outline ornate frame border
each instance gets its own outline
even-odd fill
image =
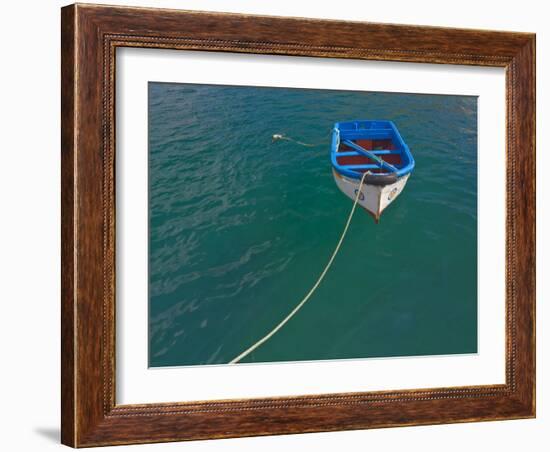
[[[76,4],[62,8],[62,412],[62,443],[75,447],[321,431],[535,417],[535,34],[257,16]],[[307,56],[505,67],[507,116],[506,223],[506,384],[497,385],[254,399],[136,405],[115,405],[115,108],[115,55],[117,47],[140,47]]]

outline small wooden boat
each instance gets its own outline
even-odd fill
[[[403,190],[415,164],[412,154],[400,135],[394,123],[386,120],[356,120],[336,123],[332,132],[331,159],[335,181],[340,190],[350,198],[355,201],[363,174],[366,172],[358,203],[373,216],[377,223],[381,214],[397,197]]]

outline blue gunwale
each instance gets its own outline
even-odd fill
[[[341,175],[354,179],[361,179],[363,174],[360,170],[380,169],[385,170],[372,176],[381,176],[392,174],[401,177],[411,173],[416,165],[409,148],[402,138],[397,128],[393,122],[388,120],[353,120],[335,123],[332,133],[331,148],[331,162],[334,169]],[[358,139],[391,139],[398,149],[392,150],[357,150],[337,152],[341,142]],[[351,156],[362,155],[368,156],[371,160],[370,164],[360,165],[342,165],[337,162],[337,157]],[[392,165],[381,163],[379,155],[400,154],[402,162],[400,165]]]

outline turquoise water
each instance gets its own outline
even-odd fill
[[[242,362],[262,362],[473,353],[477,352],[477,98],[469,96],[419,95],[341,91],[149,83],[149,365],[166,366],[226,363],[264,336],[292,310],[319,277],[337,242],[353,202],[335,187],[329,161],[329,132],[334,122],[351,119],[393,119],[414,156],[417,165],[403,193],[385,211],[378,226],[364,210],[357,210],[344,244],[324,282],[305,306],[271,339],[245,358]],[[276,132],[319,146],[307,148],[288,141],[270,143]]]

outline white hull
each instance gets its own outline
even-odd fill
[[[410,175],[411,174],[407,174],[391,184],[383,186],[371,185],[363,184],[359,198],[358,204],[371,213],[377,222],[383,212],[398,196],[403,190]],[[355,200],[360,181],[348,178],[339,174],[333,170],[334,179],[340,190],[351,199]]]

